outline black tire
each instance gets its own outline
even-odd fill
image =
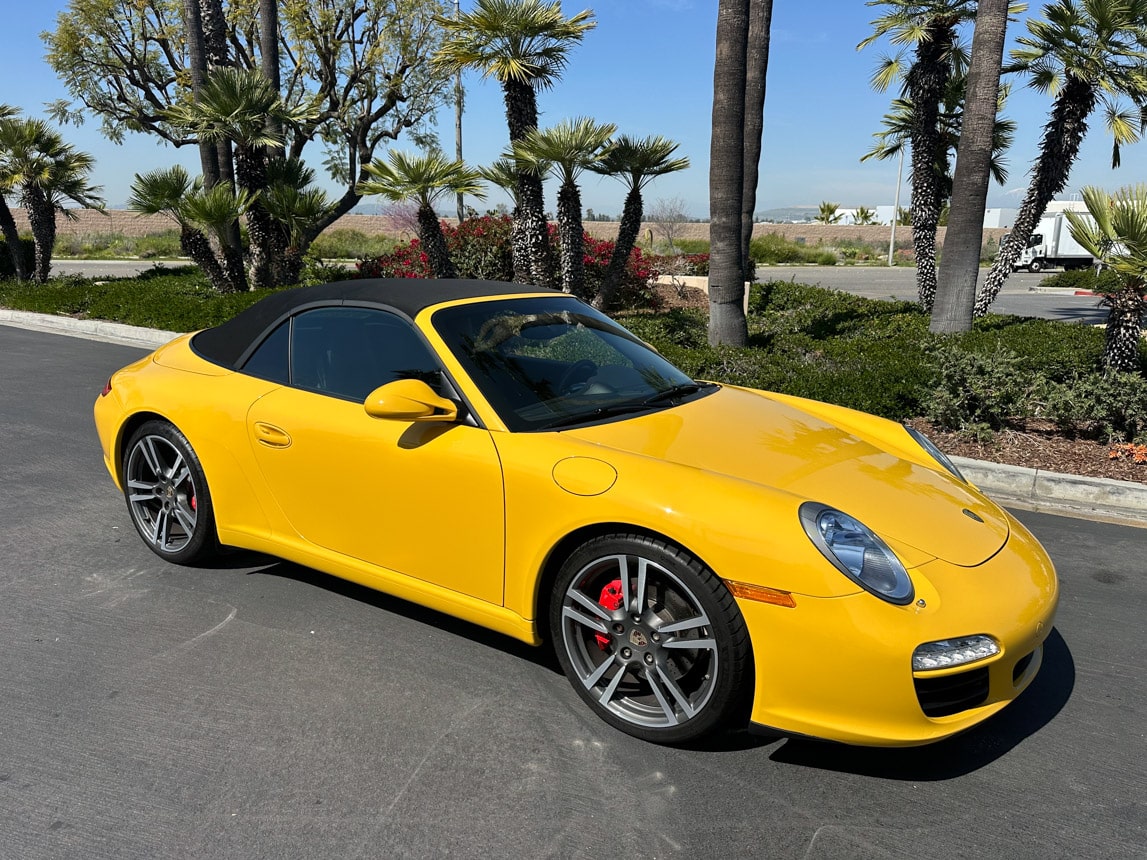
[[[670,744],[692,741],[745,718],[753,681],[751,646],[744,620],[730,592],[712,571],[681,549],[644,535],[608,535],[589,541],[566,558],[557,577],[548,613],[556,656],[574,689],[603,720],[624,732],[647,741]]]
[[[1043,268],[1043,261],[1039,259],[1034,259],[1029,263],[1028,267],[1028,271],[1032,273],[1036,273],[1040,272]]]
[[[210,495],[202,466],[186,437],[167,421],[153,420],[142,424],[131,436],[124,450],[123,473],[124,494],[132,521],[145,544],[161,558],[176,564],[188,564],[205,561],[217,552],[218,544]]]

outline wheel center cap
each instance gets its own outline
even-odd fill
[[[634,647],[642,648],[646,647],[648,644],[647,636],[640,630],[634,627],[629,634],[629,640]]]

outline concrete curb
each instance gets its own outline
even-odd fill
[[[956,457],[951,459],[968,479],[992,498],[1006,505],[1080,518],[1147,527],[1147,484],[1077,476]],[[154,349],[177,337],[179,333],[136,327],[115,323],[0,309],[0,324],[149,349]]]
[[[0,308],[0,323],[33,330],[44,331],[129,346],[154,349],[174,339],[179,333],[98,320],[91,320],[4,309]]]

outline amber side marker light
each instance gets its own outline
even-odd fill
[[[756,601],[789,608],[795,608],[796,604],[795,600],[791,593],[760,586],[734,581],[726,580],[726,584],[735,597]]]
[[[112,389],[112,381],[110,377],[102,389],[100,393],[101,397],[108,395]]]

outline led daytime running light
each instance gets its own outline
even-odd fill
[[[925,643],[917,647],[913,653],[912,664],[913,671],[925,671],[949,668],[979,661],[1000,653],[1000,647],[992,637],[985,635],[969,636]]]

